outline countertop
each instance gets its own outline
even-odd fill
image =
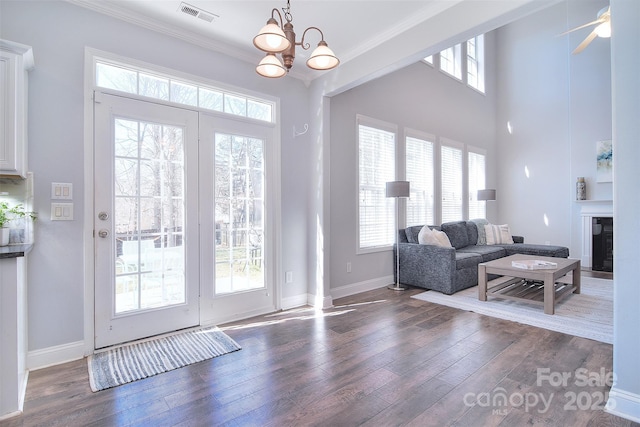
[[[0,259],[22,257],[29,253],[33,247],[33,244],[13,244],[9,245],[0,247]]]

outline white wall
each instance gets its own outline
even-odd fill
[[[588,199],[612,200],[612,183],[596,184],[596,141],[611,138],[611,105],[610,44],[608,39],[596,39],[579,55],[570,55],[572,51],[591,30],[585,29],[563,37],[558,34],[595,19],[594,13],[607,4],[603,0],[571,1],[559,4],[500,28],[498,32],[498,108],[497,121],[499,178],[498,185],[500,222],[507,222],[529,242],[554,244],[570,247],[570,257],[580,258],[581,238],[580,204],[575,202],[575,183],[578,176],[586,177]],[[513,131],[510,135],[506,127],[507,122],[511,123]]]
[[[607,406],[609,410],[640,423],[640,372],[638,361],[640,350],[640,287],[637,282],[640,275],[640,264],[637,246],[640,235],[640,222],[637,217],[640,210],[640,193],[637,189],[640,159],[640,85],[638,78],[640,74],[639,54],[640,50],[640,2],[633,0],[611,0],[613,36],[612,41],[613,132],[615,162],[614,175],[615,188],[614,199],[614,296],[614,323],[613,366],[616,377]]]
[[[485,50],[487,54],[487,96],[468,88],[465,84],[446,75],[430,65],[420,62],[349,90],[331,98],[331,216],[331,288],[368,282],[383,278],[389,278],[393,270],[393,259],[391,250],[366,254],[357,254],[358,180],[358,166],[356,113],[398,125],[398,140],[404,140],[404,127],[486,149],[488,154],[487,185],[495,183],[495,164],[491,159],[495,159],[495,94],[494,43],[493,33],[488,33],[485,42]],[[346,273],[346,262],[351,262],[352,272]]]
[[[300,160],[312,157],[311,141],[307,135],[293,139],[293,125],[299,128],[309,121],[307,88],[298,80],[285,78],[276,81],[259,77],[252,65],[61,1],[1,1],[0,37],[33,46],[36,68],[30,73],[29,108],[29,166],[35,176],[35,209],[39,214],[35,235],[35,246],[29,258],[29,347],[31,351],[82,341],[84,320],[83,235],[84,222],[92,219],[83,217],[84,197],[84,136],[83,110],[85,102],[83,80],[85,46],[111,52],[254,91],[280,97],[282,117],[282,271],[293,271],[294,284],[283,285],[283,298],[294,298],[307,293],[307,192],[312,171]],[[73,182],[74,222],[50,222],[50,182]]]

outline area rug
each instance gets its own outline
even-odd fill
[[[429,291],[412,296],[417,299],[502,319],[508,320],[611,344],[613,340],[613,281],[588,277],[581,277],[581,294],[570,294],[556,304],[554,315],[544,314],[543,307],[523,302],[499,299],[489,296],[488,301],[484,302],[478,299],[478,286],[469,288],[449,296],[435,291]]]
[[[88,365],[90,385],[93,392],[110,388],[145,378],[242,349],[233,339],[217,328],[199,329],[132,343],[94,354],[88,357]]]

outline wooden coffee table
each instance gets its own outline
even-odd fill
[[[525,301],[543,306],[545,314],[554,314],[555,302],[572,293],[580,294],[580,260],[562,258],[546,257],[527,255],[513,255],[485,263],[478,265],[479,300],[486,301],[489,295],[498,298]],[[521,260],[539,260],[557,263],[557,268],[549,269],[530,270],[513,267],[511,262]],[[488,274],[493,274],[502,276],[488,282]],[[566,274],[571,271],[571,276]]]

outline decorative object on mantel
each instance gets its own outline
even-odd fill
[[[399,291],[403,291],[407,289],[400,285],[399,272],[399,256],[398,233],[399,229],[398,225],[399,209],[399,202],[398,198],[406,198],[410,197],[410,183],[407,181],[392,181],[386,183],[386,197],[392,197],[396,198],[395,231],[394,229],[396,244],[396,283],[388,286],[388,289]]]
[[[293,18],[290,12],[290,2],[287,0],[287,7],[282,9],[287,22],[283,23],[282,16],[277,8],[272,9],[272,16],[253,40],[254,45],[259,49],[267,53],[256,68],[257,73],[264,77],[275,78],[282,77],[289,71],[293,64],[296,46],[300,46],[305,50],[309,49],[310,45],[304,41],[307,31],[314,29],[320,33],[321,40],[306,63],[308,67],[317,70],[327,70],[337,67],[340,61],[326,43],[322,31],[316,27],[309,27],[304,30],[301,40],[297,43],[292,23]],[[281,53],[284,65],[275,54]],[[280,24],[274,17],[276,12],[280,19]]]
[[[613,182],[613,169],[612,146],[612,141],[610,140],[597,141],[597,159],[596,182],[601,183]]]
[[[577,178],[576,187],[576,200],[586,200],[586,183],[584,177],[579,177]]]

